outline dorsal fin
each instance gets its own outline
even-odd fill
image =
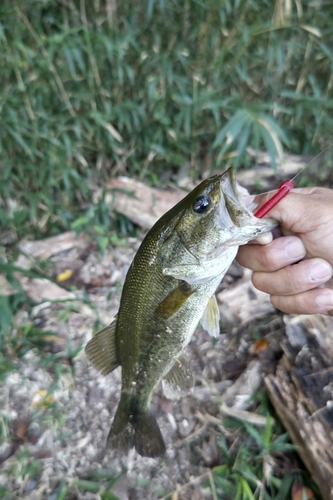
[[[100,331],[89,341],[85,348],[86,355],[95,368],[97,368],[104,375],[105,375],[111,372],[120,365],[117,355],[116,344],[116,317],[111,324]]]

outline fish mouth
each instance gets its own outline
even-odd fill
[[[244,244],[263,233],[271,231],[277,225],[277,221],[270,219],[257,219],[246,207],[239,192],[234,170],[231,166],[228,170],[221,175],[220,184],[220,205],[217,214],[217,223],[221,229],[225,231],[225,240],[206,257],[210,258],[214,258],[221,248],[231,246]]]
[[[225,203],[225,207],[221,207],[221,215],[223,222],[230,231],[235,230],[235,226],[239,228],[245,226],[253,221],[253,214],[247,210],[238,191],[234,169],[231,167],[221,175],[220,185],[221,199],[224,199]],[[224,219],[229,218],[229,223]],[[226,211],[228,216],[226,218]]]

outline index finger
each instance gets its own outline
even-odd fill
[[[315,217],[312,216],[316,214],[318,208],[319,212],[326,200],[329,204],[333,203],[333,194],[329,189],[312,187],[310,188],[296,188],[289,193],[272,208],[266,216],[277,219],[285,229],[297,233],[302,233],[304,229],[304,224],[306,224],[306,233],[316,226]],[[267,193],[262,195],[258,195],[255,200],[259,208],[272,197],[272,193]],[[309,209],[311,206],[311,212]]]
[[[275,271],[296,262],[305,257],[306,251],[301,239],[296,236],[288,236],[278,238],[266,245],[248,245],[239,247],[237,258],[238,263],[254,271],[270,272]]]

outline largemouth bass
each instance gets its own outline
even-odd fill
[[[217,337],[219,333],[219,311],[214,293],[236,255],[239,246],[276,227],[275,221],[268,219],[258,219],[245,207],[239,194],[233,170],[229,169],[221,175],[216,175],[204,181],[157,221],[147,234],[135,256],[126,276],[118,313],[111,325],[100,331],[86,346],[86,354],[93,365],[105,375],[121,365],[122,369],[122,388],[120,402],[108,438],[111,447],[126,452],[133,446],[141,456],[157,457],[165,452],[165,445],[158,425],[150,409],[152,396],[161,379],[167,397],[178,398],[190,392],[193,386],[192,371],[184,352],[199,321],[210,334]]]

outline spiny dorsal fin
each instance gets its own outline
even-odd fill
[[[162,384],[165,396],[170,399],[178,399],[186,395],[192,390],[194,383],[193,375],[191,367],[189,362],[185,354],[181,354],[176,360],[173,366],[165,377],[162,381]]]
[[[177,312],[191,295],[195,292],[187,283],[183,283],[175,289],[159,304],[154,313],[155,317],[162,319],[167,319]]]
[[[105,375],[111,372],[120,365],[117,355],[116,346],[116,339],[115,335],[116,329],[116,317],[111,324],[100,331],[89,341],[85,348],[85,351],[89,360],[93,365],[96,368],[104,375]]]
[[[216,338],[219,336],[220,330],[219,323],[220,317],[220,313],[215,295],[212,295],[209,300],[200,322],[203,329],[207,331],[210,335]]]

